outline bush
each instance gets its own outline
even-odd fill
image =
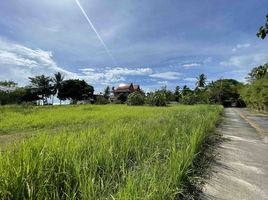
[[[152,106],[166,106],[167,102],[166,101],[166,97],[164,93],[160,91],[155,91],[157,92],[152,92],[147,95],[146,99],[146,103]]]
[[[267,112],[268,112],[268,73],[267,75],[260,79],[256,80],[250,84],[243,86],[245,87],[240,88],[240,92],[243,99],[248,107],[253,109],[256,110]]]
[[[145,99],[144,95],[143,95],[139,92],[133,92],[135,93],[131,93],[128,97],[128,99],[127,104],[130,105],[143,105],[145,103]]]
[[[116,97],[115,103],[118,104],[122,104],[126,102],[128,98],[129,97],[125,94],[122,93],[120,94]]]
[[[27,91],[23,88],[16,88],[15,90],[11,91],[4,91],[0,90],[0,105],[13,104],[17,104],[21,102],[23,97],[25,96],[26,92]]]
[[[100,105],[108,104],[110,102],[103,96],[97,96],[96,99],[95,104]]]

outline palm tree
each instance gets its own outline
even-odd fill
[[[197,80],[196,84],[197,88],[204,88],[206,84],[206,79],[207,79],[205,75],[203,74],[199,75],[199,77],[197,79]]]
[[[49,77],[44,76],[46,75],[40,75],[42,76],[29,77],[31,85],[32,90],[34,90],[40,98],[41,99],[43,100],[43,104],[46,104],[47,102],[47,98],[51,96],[51,94],[53,94],[51,83],[51,78]]]
[[[59,73],[55,73],[53,79],[52,77],[53,84],[54,82],[53,91],[53,95],[59,94],[58,93],[59,91],[62,86],[62,83],[64,79],[64,75],[62,73],[58,72]],[[53,101],[54,101],[54,95],[53,97]],[[61,98],[60,100],[60,105],[61,103]],[[51,103],[53,104],[53,102]]]

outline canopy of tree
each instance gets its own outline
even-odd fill
[[[265,39],[265,38],[268,33],[268,15],[266,15],[266,21],[265,25],[260,27],[258,33],[257,32],[257,37],[259,37],[263,39]]]
[[[217,103],[221,104],[225,106],[230,106],[233,104],[235,104],[239,106],[243,106],[245,104],[244,103],[240,96],[239,92],[239,88],[243,86],[243,84],[233,79],[221,79],[214,82],[211,82],[208,86],[209,97],[211,102]]]
[[[71,80],[66,80],[62,82],[62,85],[58,92],[58,95],[59,99],[64,100],[68,99],[73,101],[74,102],[81,100],[88,100],[93,97],[94,90],[93,86],[90,85],[85,82],[84,80],[70,79]]]
[[[254,68],[252,70],[249,74],[248,78],[249,80],[249,84],[245,85],[244,87],[240,89],[240,93],[248,107],[261,111],[268,112],[268,73],[267,68],[268,70],[268,64],[265,64],[265,65]]]

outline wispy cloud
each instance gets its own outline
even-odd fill
[[[80,68],[78,74],[67,70],[57,64],[53,57],[53,53],[50,51],[46,51],[39,49],[33,49],[4,40],[0,38],[0,79],[9,79],[17,81],[22,84],[26,84],[28,82],[27,77],[43,74],[50,76],[56,72],[60,72],[64,74],[66,78],[71,78],[84,79],[92,84],[111,84],[120,82],[127,81],[127,77],[140,76],[147,76],[153,74],[153,70],[147,67],[145,68],[139,67],[141,68],[116,67],[114,68],[100,68],[98,69],[86,67],[84,68]]]
[[[251,46],[249,43],[244,43],[246,44],[238,44],[231,50],[234,52],[235,52],[239,49],[247,48]]]
[[[174,80],[179,79],[181,74],[177,72],[174,72],[171,71],[167,72],[156,73],[149,75],[150,77],[162,79],[169,80]]]
[[[264,63],[268,62],[268,57],[267,53],[262,53],[256,53],[248,54],[237,56],[233,56],[228,59],[228,60],[220,62],[220,65],[225,66],[235,67],[244,68],[252,68],[258,65],[264,64]]]
[[[117,67],[115,68],[109,68],[98,70],[96,70],[92,68],[84,68],[79,70],[83,73],[82,74],[81,77],[92,82],[92,80],[95,84],[96,82],[104,84],[113,83],[117,83],[122,81],[126,81],[126,77],[133,76],[146,76],[152,74],[153,72],[151,68],[136,68],[132,69],[124,67]]]
[[[12,79],[20,82],[20,81],[25,83],[25,79],[30,76],[41,74],[50,74],[58,71],[64,73],[68,77],[77,77],[77,75],[58,66],[54,60],[53,61],[53,56],[52,52],[39,49],[33,49],[7,41],[0,38],[0,72],[1,70],[0,79]]]
[[[191,82],[196,82],[197,79],[192,77],[188,77],[183,79],[186,81]]]
[[[183,65],[183,67],[188,68],[201,66],[201,64],[197,63],[187,63]]]

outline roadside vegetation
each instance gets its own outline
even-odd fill
[[[31,134],[38,132],[35,136],[18,144],[11,145],[0,154],[0,199],[143,199],[173,199],[185,194],[184,185],[194,160],[206,140],[213,134],[213,130],[222,110],[222,106],[211,106],[207,105],[189,106],[154,107],[115,105],[101,106],[82,105],[78,106],[38,107],[33,108],[8,106],[1,107],[0,132],[7,134],[22,131],[26,134]]]
[[[248,84],[245,85],[240,89],[241,95],[244,100],[249,108],[259,111],[266,112],[268,113],[268,64],[266,64],[255,68],[253,68],[248,77]]]

